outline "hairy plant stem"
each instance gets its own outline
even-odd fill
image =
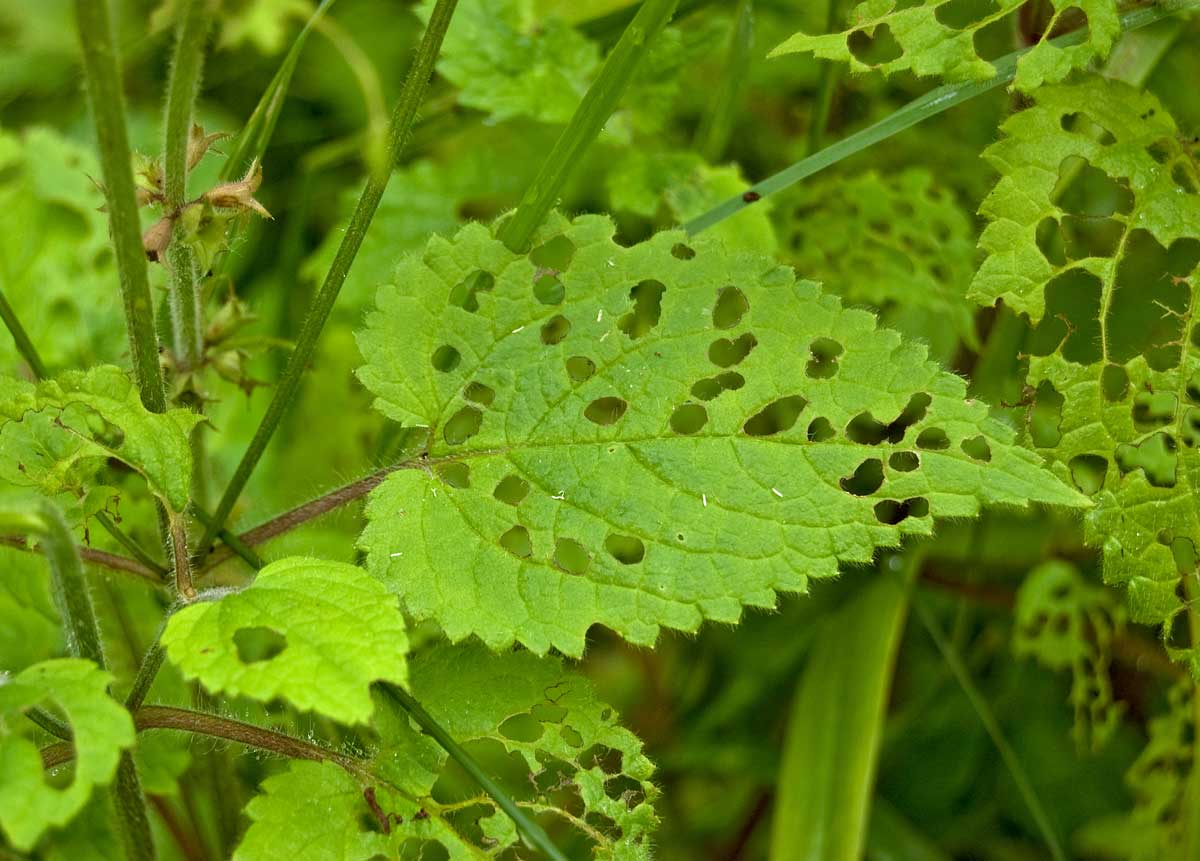
[[[18,351],[29,366],[34,377],[40,379],[47,375],[47,370],[39,354],[4,293],[0,289],[0,316],[11,335]]]
[[[134,375],[143,404],[152,412],[162,413],[166,408],[145,255],[142,242],[125,116],[124,100],[110,5],[106,0],[75,0],[77,27],[82,48],[84,73],[95,123],[106,198],[128,332]]]
[[[756,201],[781,191],[833,165],[948,109],[1009,82],[1015,77],[1017,61],[1030,49],[1025,49],[1008,54],[993,62],[997,75],[984,81],[950,84],[939,87],[916,99],[879,121],[797,162],[683,224],[681,228],[691,235],[700,233],[736,214]],[[1200,0],[1179,0],[1171,5],[1139,9],[1120,16],[1123,31],[1135,30],[1181,12],[1200,11]],[[1050,40],[1050,44],[1061,47],[1080,44],[1086,36],[1086,31],[1078,31]]]
[[[1180,857],[1189,861],[1200,861],[1200,687],[1193,679],[1191,699],[1192,703],[1191,764],[1183,794],[1181,817],[1184,823],[1183,836],[1183,851]],[[1200,646],[1200,595],[1200,584],[1194,571],[1183,577],[1183,585],[1187,601],[1187,612],[1190,636],[1193,648]]]
[[[55,602],[66,627],[68,651],[74,655],[92,661],[103,669],[107,667],[98,625],[88,583],[84,576],[81,561],[66,523],[57,507],[49,501],[43,501],[39,510]],[[121,835],[127,857],[133,861],[152,861],[155,854],[145,810],[145,801],[132,757],[127,752],[122,755],[113,789],[118,831]]]
[[[371,172],[323,284],[309,309],[284,373],[277,386],[269,406],[204,532],[200,547],[207,548],[225,522],[297,391],[304,372],[315,350],[316,344],[363,240],[388,183],[391,170],[401,153],[434,70],[434,65],[458,0],[437,0],[390,122],[385,172]]]
[[[695,145],[704,159],[710,163],[714,163],[721,159],[727,148],[739,106],[739,95],[753,55],[754,37],[754,13],[753,0],[739,0],[733,15],[733,25],[725,65],[711,109],[705,114],[695,136]]]
[[[380,689],[411,716],[426,734],[430,736],[461,766],[513,821],[525,839],[536,848],[555,861],[567,861],[566,857],[554,844],[541,826],[528,817],[508,795],[456,741],[425,710],[408,692],[398,686],[381,682]]]
[[[650,45],[672,17],[679,0],[645,0],[606,59],[600,72],[585,94],[579,106],[521,199],[515,211],[500,228],[496,236],[514,253],[527,251],[534,233],[557,202],[562,186],[607,122],[628,86]]]
[[[183,516],[172,514],[170,518],[170,530],[171,534],[176,591],[181,598],[186,601],[193,601],[196,596],[196,591],[192,583],[191,564],[187,549],[186,523]]]

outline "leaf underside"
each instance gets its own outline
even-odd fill
[[[586,216],[547,225],[529,256],[510,253],[483,225],[472,225],[401,263],[393,286],[384,286],[359,342],[367,362],[359,374],[386,416],[431,429],[427,455],[390,476],[372,495],[362,541],[372,572],[400,594],[416,618],[436,618],[453,641],[474,633],[495,649],[519,641],[540,654],[551,647],[579,656],[589,626],[603,624],[634,643],[653,643],[661,626],[692,631],[705,619],[735,622],[744,606],[774,607],[777,592],[804,592],[809,578],[834,576],[840,562],[867,563],[876,547],[897,545],[904,534],[930,534],[934,517],[972,517],[983,504],[1085,504],[1081,496],[1047,476],[1036,456],[1015,446],[1011,429],[989,418],[986,405],[965,398],[965,383],[926,360],[924,348],[877,327],[871,314],[848,309],[768,259],[666,232],[632,248],[619,247],[606,217]]]
[[[1103,549],[1105,580],[1127,586],[1133,619],[1146,623],[1168,623],[1183,607],[1178,591],[1182,573],[1195,569],[1200,532],[1197,491],[1200,486],[1200,334],[1196,314],[1200,251],[1200,183],[1194,158],[1181,146],[1174,123],[1154,98],[1116,81],[1092,79],[1077,84],[1042,88],[1035,106],[1007,120],[1004,137],[985,154],[1002,175],[980,211],[991,220],[980,241],[988,256],[970,288],[980,301],[1001,300],[1036,323],[1027,384],[1036,391],[1036,409],[1053,418],[1053,431],[1033,435],[1033,443],[1052,457],[1057,472],[1091,494],[1097,505],[1085,518],[1085,540]],[[1071,184],[1088,184],[1101,203],[1088,210],[1076,206]]]

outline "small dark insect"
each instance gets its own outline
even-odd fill
[[[414,820],[425,820],[429,818],[429,814],[424,808],[420,808],[414,816]]]
[[[761,199],[761,194],[752,190],[748,190],[741,196],[744,203],[752,203]]]

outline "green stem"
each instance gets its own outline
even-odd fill
[[[165,650],[161,644],[161,630],[143,657],[130,689],[126,696],[125,705],[129,711],[134,712],[141,707],[165,658]]]
[[[817,91],[808,131],[806,153],[811,155],[820,149],[822,139],[827,128],[832,106],[833,96],[841,75],[841,66],[829,60],[823,60],[820,68]],[[838,25],[839,0],[828,0],[826,19],[824,33],[833,32]]]
[[[86,82],[95,122],[107,204],[130,344],[134,375],[144,405],[152,412],[162,413],[166,407],[145,255],[142,242],[125,116],[120,70],[109,3],[101,0],[76,0],[75,5]]]
[[[1027,806],[1054,861],[1066,861],[1066,856],[1049,818],[1017,754],[1005,737],[997,719],[982,693],[975,685],[963,660],[918,595],[914,594],[912,598],[913,609],[967,698],[988,735],[996,748]]]
[[[262,559],[253,549],[227,528],[223,527],[218,530],[216,534],[228,550],[240,557],[255,570],[261,569],[265,563]],[[192,513],[200,523],[206,527],[213,523],[213,518],[197,505],[192,505]]]
[[[579,106],[513,213],[496,235],[513,252],[520,253],[527,250],[534,233],[557,202],[559,193],[570,173],[579,165],[584,153],[599,134],[615,109],[652,42],[672,17],[678,0],[645,0],[606,59],[601,71],[584,96]]]
[[[96,520],[108,534],[123,547],[130,552],[131,556],[147,568],[163,576],[169,573],[167,568],[151,557],[141,545],[119,528],[113,520],[102,510],[93,514]]]
[[[733,28],[730,38],[727,56],[717,93],[711,108],[705,115],[696,135],[695,145],[704,159],[710,163],[716,163],[726,151],[739,106],[739,95],[751,61],[754,42],[754,15],[753,0],[739,0],[733,16]]]
[[[313,354],[318,339],[356,256],[388,183],[390,172],[403,148],[431,77],[447,29],[458,0],[437,0],[390,123],[386,164],[388,171],[371,173],[321,288],[309,309],[296,344],[266,412],[205,530],[200,547],[208,547],[222,527],[261,457],[298,388],[304,372]]]
[[[567,861],[566,857],[554,844],[541,826],[528,817],[508,795],[482,768],[424,709],[408,692],[396,685],[382,683],[381,688],[385,694],[405,710],[427,734],[433,738],[481,787],[514,822],[527,841],[554,861]]]
[[[1017,62],[1030,49],[1025,49],[1007,55],[995,61],[996,76],[984,81],[950,84],[939,87],[907,104],[880,121],[832,145],[801,160],[685,223],[681,228],[693,236],[710,228],[739,212],[756,201],[781,191],[833,165],[948,109],[1011,81],[1015,75]],[[1123,30],[1128,31],[1143,27],[1180,12],[1200,10],[1200,0],[1180,0],[1169,7],[1152,7],[1126,13],[1121,18]],[[1079,44],[1086,38],[1086,31],[1078,31],[1051,40],[1050,44],[1061,47]]]
[[[0,317],[12,336],[18,351],[28,364],[35,378],[43,378],[48,375],[46,368],[40,356],[2,290],[0,290]]]
[[[88,585],[83,573],[82,564],[66,522],[55,505],[43,500],[40,511],[46,555],[51,572],[54,598],[68,632],[68,649],[72,654],[92,661],[102,668],[106,666],[99,629]],[[145,811],[145,801],[132,759],[127,752],[122,756],[113,790],[119,828],[129,861],[153,861],[154,846]]]

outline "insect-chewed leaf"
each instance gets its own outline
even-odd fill
[[[495,655],[480,646],[438,647],[412,661],[412,694],[451,736],[490,766],[516,771],[520,778],[505,783],[515,801],[564,834],[575,832],[591,845],[591,858],[637,861],[651,857],[647,838],[657,823],[652,804],[658,792],[650,780],[653,769],[635,736],[617,724],[613,711],[597,699],[586,678],[564,670],[559,661],[522,652]],[[426,843],[440,843],[450,858],[486,858],[505,854],[520,842],[514,824],[486,795],[467,803],[431,796],[446,763],[446,754],[431,740],[414,729],[406,713],[391,705],[381,706],[376,723],[380,746],[361,774],[351,775],[330,764],[299,763],[264,783],[264,793],[246,807],[253,822],[235,856],[236,861],[298,856],[313,861],[367,861],[377,854],[392,858],[400,845],[416,852]]]
[[[976,4],[977,14],[964,14],[963,5],[950,0],[928,0],[900,3],[895,0],[864,0],[850,12],[848,28],[842,32],[814,35],[797,33],[771,51],[770,57],[806,51],[820,58],[847,62],[853,72],[880,71],[887,74],[908,70],[919,76],[936,76],[950,82],[990,79],[996,72],[992,64],[979,55],[974,41],[978,31],[1024,7],[1029,0],[999,0],[991,4]],[[1026,93],[1046,82],[1060,82],[1072,71],[1107,55],[1121,29],[1115,0],[1052,0],[1053,16],[1041,29],[1043,36],[1018,63],[1014,87]],[[1089,27],[1087,38],[1082,44],[1066,47],[1051,45],[1048,40],[1061,27],[1065,29],[1073,25]]]
[[[248,588],[185,607],[170,618],[162,638],[170,659],[190,678],[198,678],[209,690],[267,701],[281,696],[301,710],[312,710],[347,723],[365,723],[373,713],[369,685],[378,680],[405,683],[407,643],[405,624],[394,597],[362,569],[343,563],[295,557],[275,561],[263,568]]]
[[[482,225],[467,226],[452,240],[434,238],[424,254],[401,263],[395,285],[384,287],[359,343],[369,363],[359,372],[385,414],[432,429],[428,454],[392,475],[373,493],[362,540],[372,571],[400,593],[417,618],[435,617],[454,641],[473,633],[497,649],[518,640],[538,652],[582,653],[587,628],[599,622],[637,643],[653,643],[661,625],[694,631],[704,618],[736,622],[744,605],[773,607],[777,591],[804,591],[809,578],[835,575],[838,562],[867,562],[875,549],[932,530],[932,517],[974,516],[983,503],[1085,505],[1084,498],[1044,473],[1036,456],[1014,445],[1012,430],[988,417],[987,405],[966,399],[964,382],[926,360],[924,348],[877,327],[871,314],[847,309],[766,257],[729,253],[719,243],[691,243],[677,231],[628,249],[614,244],[610,220],[588,216],[546,226],[529,255],[513,255]]]
[[[1037,322],[1028,382],[1037,391],[1038,409],[1053,417],[1050,428],[1032,436],[1034,444],[1053,456],[1057,472],[1093,496],[1098,504],[1085,520],[1087,541],[1104,549],[1106,581],[1128,585],[1133,619],[1148,623],[1168,622],[1182,607],[1176,592],[1181,570],[1194,570],[1200,543],[1200,516],[1195,508],[1200,462],[1200,328],[1196,314],[1200,253],[1200,181],[1194,161],[1180,144],[1174,123],[1154,98],[1119,82],[1091,79],[1079,84],[1042,88],[1036,105],[1005,122],[1006,136],[986,153],[1002,175],[980,210],[991,220],[980,241],[988,255],[971,288],[976,297],[989,302],[999,299]]]
[[[203,418],[186,409],[173,409],[161,414],[152,413],[142,405],[136,386],[122,370],[113,366],[98,366],[86,372],[67,372],[36,385],[9,379],[0,380],[0,435],[5,443],[0,460],[0,475],[11,481],[34,486],[48,493],[56,493],[73,484],[69,478],[112,457],[142,473],[151,489],[171,511],[180,512],[187,507],[190,495],[191,453],[188,435]]]
[[[106,785],[112,780],[122,751],[134,744],[134,727],[131,715],[106,693],[112,676],[85,659],[65,658],[36,663],[0,685],[0,825],[15,848],[28,851],[46,830],[66,824],[85,806],[95,787]],[[72,728],[75,753],[72,779],[65,785],[51,785],[44,775],[41,755],[35,742],[15,732],[20,712],[44,704],[60,710]]]

